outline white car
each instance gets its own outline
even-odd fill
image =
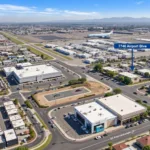
[[[97,140],[101,139],[101,136],[98,136],[94,138]]]

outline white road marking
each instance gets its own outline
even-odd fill
[[[104,141],[98,142],[96,143],[83,148],[79,149],[80,150],[84,150],[89,148],[100,144],[111,140],[109,139]],[[150,127],[150,125],[148,125],[143,127],[142,127],[136,130],[129,131],[129,132],[134,133],[134,132],[142,129],[148,127]],[[127,131],[127,133],[128,133],[128,132]],[[125,135],[124,134],[124,136],[125,136]],[[119,137],[118,136],[118,138],[119,138]]]

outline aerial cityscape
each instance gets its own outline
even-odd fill
[[[58,0],[52,1],[44,0],[32,1],[18,0],[10,2],[9,0],[1,0],[0,5],[0,150],[150,150],[150,8],[150,1],[146,0],[141,1],[135,0],[128,0],[124,1],[116,0],[112,1],[88,0],[63,0],[65,1]]]

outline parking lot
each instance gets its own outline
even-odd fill
[[[68,136],[73,138],[78,139],[86,137],[91,134],[88,134],[88,130],[87,132],[82,126],[76,119],[74,115],[74,108],[75,106],[73,105],[80,105],[84,103],[85,102],[78,102],[80,103],[72,104],[72,106],[60,108],[55,109],[51,114],[53,117],[54,115],[53,119],[55,119],[55,120],[63,130],[67,135],[68,133]]]
[[[63,91],[58,93],[59,92],[51,94],[45,96],[45,98],[49,101],[56,100],[54,99],[59,99],[67,97],[69,97],[81,94],[88,93],[89,91],[89,90],[83,87],[79,88],[77,88],[70,90]]]

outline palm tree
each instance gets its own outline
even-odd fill
[[[108,143],[109,149],[110,150],[114,149],[113,148],[113,143],[111,142]]]

